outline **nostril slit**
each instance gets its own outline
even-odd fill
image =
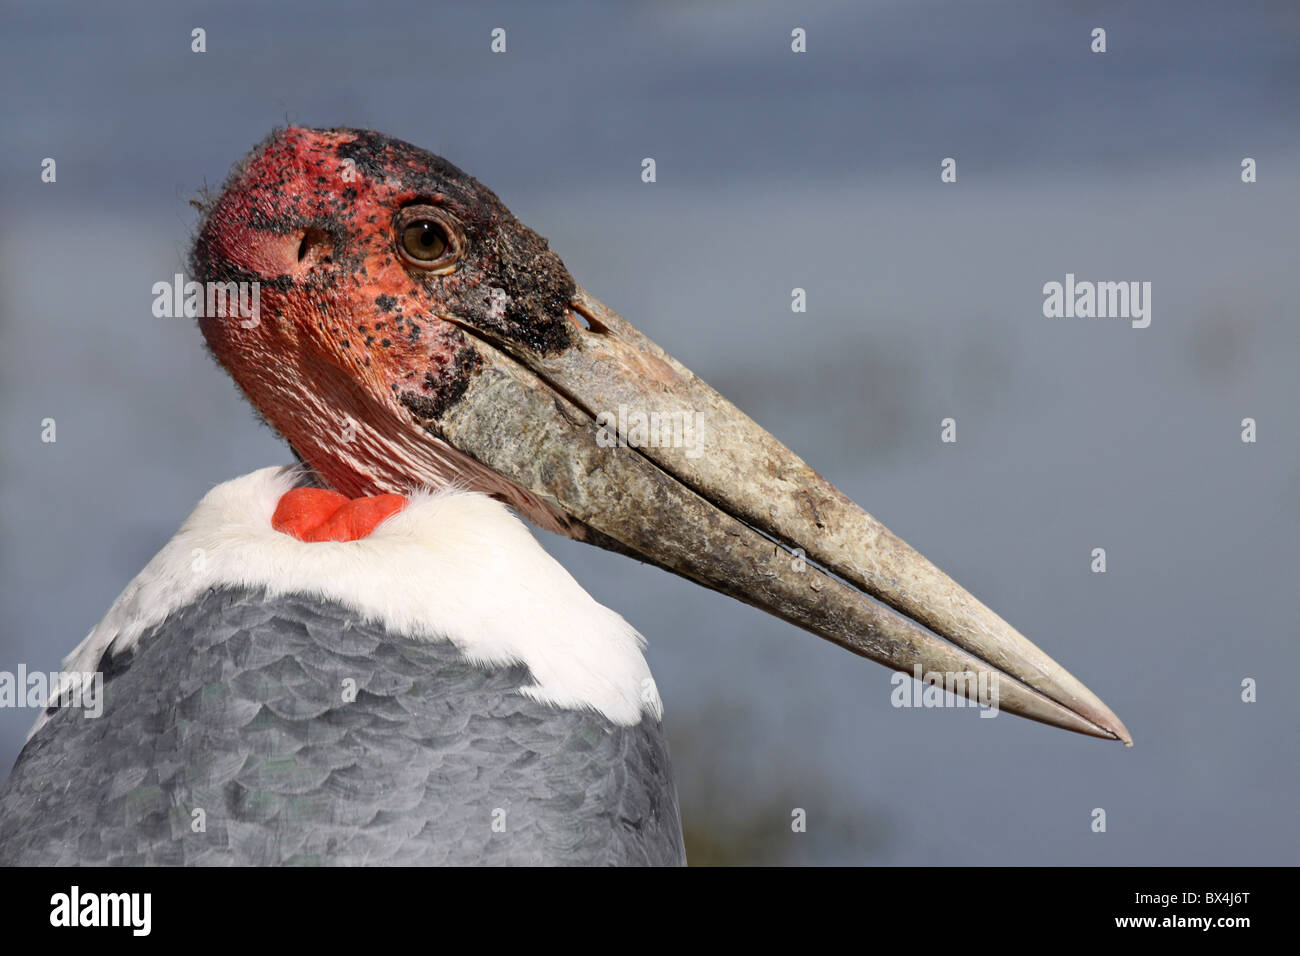
[[[607,328],[579,308],[574,307],[569,309],[569,313],[571,320],[581,328],[589,332],[598,333],[604,333],[609,332]]]
[[[328,243],[329,235],[324,230],[313,228],[307,228],[303,234],[297,252],[297,258],[300,263],[305,261],[310,257],[314,259],[313,253],[320,247]]]

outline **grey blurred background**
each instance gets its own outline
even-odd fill
[[[1006,716],[890,707],[890,673],[746,607],[649,567],[538,533],[582,583],[644,632],[664,700],[693,862],[1291,864],[1298,862],[1297,582],[1300,560],[1296,281],[1300,216],[1300,6],[1281,3],[714,3],[222,4],[4,3],[0,41],[4,149],[0,151],[1,669],[55,668],[213,483],[290,457],[205,354],[192,322],[152,318],[150,285],[182,270],[196,215],[187,201],[279,123],[371,127],[439,152],[493,188],[521,219],[548,237],[573,274],[1080,677],[1125,720],[1137,743],[1132,751]],[[1153,282],[1153,323],[1042,317],[1042,285],[1065,277]],[[34,712],[0,709],[0,777],[16,757]],[[958,159],[958,183],[939,183],[942,158]],[[958,443],[938,441],[943,417],[958,420]],[[1092,548],[1107,548],[1108,573],[1089,572]],[[1090,30],[1107,29],[1108,53],[1090,53]],[[1242,418],[1258,420],[1258,444],[1240,442]],[[507,29],[507,53],[488,51],[492,28]],[[789,51],[793,27],[807,29],[807,54]],[[1258,161],[1258,183],[1239,181],[1244,156]],[[657,159],[658,183],[640,182],[644,156]],[[808,313],[790,312],[794,286],[807,289]],[[1258,680],[1258,703],[1240,702],[1244,677]],[[42,158],[57,159],[57,183],[40,182]],[[206,29],[207,53],[190,52],[191,28]],[[790,832],[794,807],[807,810],[808,832]],[[57,420],[57,443],[41,443],[43,418]],[[1096,807],[1107,810],[1108,833],[1089,831]]]

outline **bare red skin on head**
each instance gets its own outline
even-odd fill
[[[354,139],[354,133],[289,129],[274,138],[238,175],[237,189],[228,188],[206,219],[197,248],[205,261],[222,263],[220,279],[259,281],[259,313],[254,322],[238,316],[204,316],[198,321],[213,353],[258,408],[331,486],[353,497],[393,489],[401,482],[385,470],[381,454],[363,435],[355,448],[345,448],[349,427],[391,419],[409,424],[412,415],[399,399],[404,392],[436,397],[457,372],[457,355],[469,344],[463,331],[430,315],[437,306],[396,258],[390,211],[414,200],[438,199],[404,189],[397,177],[368,175],[338,156],[338,147]],[[451,294],[472,280],[458,273],[440,277],[441,287]],[[297,258],[305,235],[311,240],[307,256]],[[329,225],[339,241],[312,223]]]
[[[202,223],[190,260],[195,278],[208,283],[259,282],[258,316],[201,314],[198,322],[212,353],[258,410],[327,486],[351,498],[452,485],[497,497],[543,528],[580,538],[585,532],[555,507],[437,437],[439,420],[465,395],[483,366],[483,342],[463,331],[458,322],[542,354],[572,346],[576,324],[570,310],[577,285],[543,238],[518,221],[491,191],[437,155],[370,131],[288,129],[274,133],[238,165]],[[426,269],[399,253],[399,211],[410,205],[434,205],[460,241],[451,271]]]
[[[290,535],[305,542],[353,541],[368,537],[380,523],[403,509],[407,503],[404,497],[392,494],[352,499],[331,490],[312,488],[293,489],[282,496],[273,515],[271,524],[274,530]]]

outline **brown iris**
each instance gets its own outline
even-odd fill
[[[450,271],[459,257],[462,245],[456,225],[446,212],[434,206],[409,206],[400,211],[395,222],[398,248],[408,263],[425,270]]]
[[[403,247],[410,256],[421,261],[431,261],[440,258],[448,245],[445,234],[440,225],[428,220],[420,220],[405,227],[402,236]]]

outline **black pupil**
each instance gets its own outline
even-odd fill
[[[448,242],[446,233],[440,224],[431,220],[416,220],[406,226],[402,236],[402,242],[409,255],[422,261],[429,262],[437,261],[446,251]]]

